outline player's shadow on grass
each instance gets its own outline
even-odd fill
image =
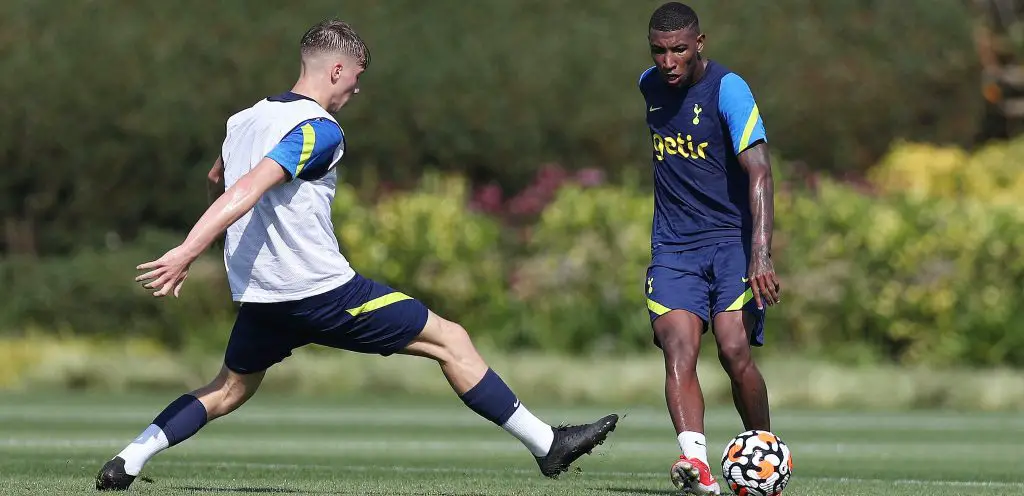
[[[262,487],[217,488],[210,487],[188,486],[177,486],[172,489],[202,493],[206,492],[213,493],[229,492],[248,493],[270,493],[293,494],[340,494],[379,495],[419,495],[428,494],[421,491],[409,492],[400,491],[398,492],[360,492],[356,493],[340,492],[326,492],[286,489],[288,488]],[[443,496],[447,495],[456,496],[488,496],[484,493],[439,493]]]
[[[226,492],[253,493],[278,493],[282,494],[293,493],[299,493],[310,494],[306,491],[300,491],[286,488],[266,487],[248,487],[226,488],[203,487],[195,486],[178,486],[174,489],[200,493],[207,492],[215,493]]]
[[[674,490],[652,489],[626,488],[620,487],[599,488],[601,490],[613,493],[634,494],[661,495],[678,495],[679,491]]]

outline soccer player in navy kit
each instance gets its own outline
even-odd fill
[[[720,494],[719,486],[709,469],[704,433],[704,403],[696,372],[700,340],[709,325],[713,328],[721,363],[731,379],[735,405],[746,429],[770,430],[766,385],[751,356],[750,347],[763,345],[764,308],[779,301],[780,286],[770,257],[773,222],[773,186],[765,130],[751,91],[741,77],[702,55],[705,44],[696,13],[686,5],[672,1],[656,9],[649,23],[650,51],[655,64],[641,75],[638,84],[643,97],[653,148],[655,210],[652,229],[652,258],[644,286],[656,344],[663,350],[666,367],[666,399],[682,454],[669,473],[677,487],[693,494]]]

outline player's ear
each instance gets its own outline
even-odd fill
[[[342,74],[344,69],[343,63],[339,61],[340,62],[335,62],[331,68],[331,78],[332,82],[336,82],[341,79]]]
[[[697,37],[697,45],[696,43],[698,53],[699,53],[703,52],[705,40],[705,35],[704,33],[700,33]]]

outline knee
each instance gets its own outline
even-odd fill
[[[203,404],[210,420],[230,413],[246,402],[255,392],[255,388],[249,385],[243,380],[234,374],[226,374],[222,373],[207,385],[193,392],[193,393]]]
[[[442,326],[441,339],[439,340],[440,352],[436,358],[439,362],[444,363],[461,362],[473,359],[477,354],[467,331],[464,327],[457,323],[446,320]]]
[[[676,366],[682,366],[686,369],[695,369],[699,351],[699,334],[697,340],[693,339],[685,333],[679,332],[663,332],[658,334],[658,340],[666,359],[666,362]]]
[[[739,340],[732,340],[719,343],[719,357],[722,364],[727,370],[734,371],[742,370],[751,364],[752,358],[749,343]]]

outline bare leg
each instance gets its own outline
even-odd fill
[[[98,489],[127,489],[146,463],[156,454],[193,436],[208,422],[232,412],[247,401],[255,393],[263,379],[265,372],[242,375],[223,367],[218,375],[207,385],[181,396],[169,404],[137,438],[112,459],[106,463],[97,476],[96,485]]]
[[[422,332],[401,352],[405,354],[426,357],[437,361],[450,385],[466,405],[481,416],[500,426],[522,442],[535,457],[543,474],[553,478],[568,469],[571,463],[600,444],[615,427],[618,416],[609,415],[591,424],[553,428],[532,414],[504,382],[486,363],[477,351],[465,329],[455,323],[444,319],[431,312]]]
[[[688,431],[704,433],[704,401],[696,372],[696,368],[703,325],[702,319],[691,313],[681,310],[673,310],[659,317],[653,323],[655,335],[663,351],[666,371],[665,393],[668,410],[677,434]]]
[[[739,310],[719,313],[714,319],[714,330],[719,352],[719,360],[731,379],[735,405],[746,430],[756,429],[770,431],[770,419],[767,389],[764,379],[753,359],[750,348],[749,339],[755,320],[747,311]]]

